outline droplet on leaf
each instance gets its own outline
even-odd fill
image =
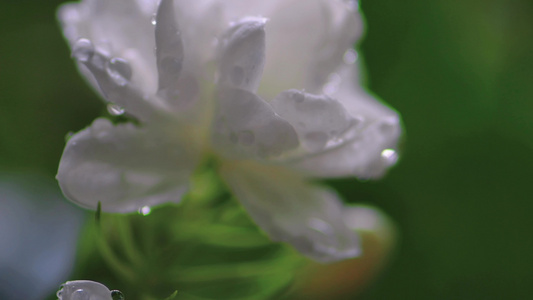
[[[141,216],[146,216],[150,214],[151,212],[151,208],[148,206],[144,206],[139,209],[139,214],[143,215]]]
[[[131,80],[132,74],[132,70],[130,64],[126,60],[119,58],[113,58],[106,63],[106,72],[117,85],[121,86],[125,86]]]
[[[386,149],[382,151],[381,156],[389,167],[393,165],[397,162],[398,158],[398,156],[397,152],[393,149]]]
[[[111,292],[111,296],[113,300],[124,300],[125,298],[123,294],[123,293],[118,290],[112,290]]]

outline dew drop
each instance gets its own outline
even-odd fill
[[[392,166],[393,165],[397,162],[398,158],[398,156],[397,152],[393,149],[386,149],[381,152],[381,156],[382,158],[388,166]]]
[[[82,289],[77,289],[79,290],[74,291],[71,295],[70,299],[73,300],[90,300],[90,294]]]
[[[151,24],[155,26],[156,24],[157,26],[157,14],[153,14],[150,21],[151,21]]]
[[[88,62],[91,58],[93,56],[94,52],[95,51],[94,46],[91,41],[87,39],[82,38],[78,40],[77,40],[73,46],[72,47],[72,56],[80,62]]]
[[[345,64],[351,65],[355,63],[357,61],[358,57],[358,52],[353,49],[348,49],[345,53],[343,57],[343,60]]]
[[[58,298],[58,300],[62,300],[62,295],[64,287],[64,284],[63,284],[59,287],[61,288],[57,291],[56,295]]]
[[[110,77],[117,85],[121,86],[125,86],[130,80],[132,76],[132,70],[130,64],[126,60],[119,58],[113,58],[107,62],[105,67],[107,73]]]
[[[112,290],[111,292],[111,296],[113,300],[124,300],[125,298],[123,294],[123,293],[118,290]]]
[[[109,113],[113,116],[120,116],[124,114],[125,113],[125,109],[120,106],[117,105],[112,103],[110,103],[107,105],[107,109]]]
[[[255,140],[255,136],[253,132],[251,131],[243,131],[238,134],[238,136],[239,142],[244,145],[246,145],[248,146],[253,144]]]
[[[151,208],[148,206],[144,206],[139,209],[139,214],[143,216],[147,216],[151,214]]]

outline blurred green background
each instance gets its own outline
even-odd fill
[[[424,1],[362,0],[361,6],[367,18],[367,35],[361,47],[366,62],[370,89],[402,113],[407,134],[402,160],[383,181],[359,183],[354,180],[336,180],[331,183],[351,202],[374,204],[386,211],[398,224],[401,234],[400,242],[390,265],[375,283],[359,298],[364,299],[527,299],[533,292],[533,219],[530,215],[533,210],[533,154],[533,2],[524,0],[506,1],[500,0]],[[37,172],[53,178],[62,152],[66,133],[82,129],[104,110],[104,106],[77,73],[55,19],[55,9],[62,1],[1,0],[0,6],[0,171]]]

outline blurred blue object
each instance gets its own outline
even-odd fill
[[[66,280],[74,264],[77,240],[84,218],[83,212],[73,206],[62,198],[56,183],[51,179],[33,175],[17,174],[18,175],[0,174],[0,300],[42,300],[58,289],[59,285]]]

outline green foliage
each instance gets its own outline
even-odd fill
[[[176,299],[178,293],[177,289],[174,293],[164,300],[172,300]]]
[[[272,243],[249,218],[241,206],[224,189],[216,179],[216,175],[209,170],[194,176],[193,189],[180,205],[162,207],[154,209],[148,214],[115,215],[102,213],[93,224],[89,224],[84,235],[76,272],[76,278],[98,278],[108,286],[123,291],[128,300],[152,300],[163,299],[174,291],[179,290],[179,299],[270,299],[286,290],[293,280],[294,272],[302,262],[302,258],[285,245]]]

